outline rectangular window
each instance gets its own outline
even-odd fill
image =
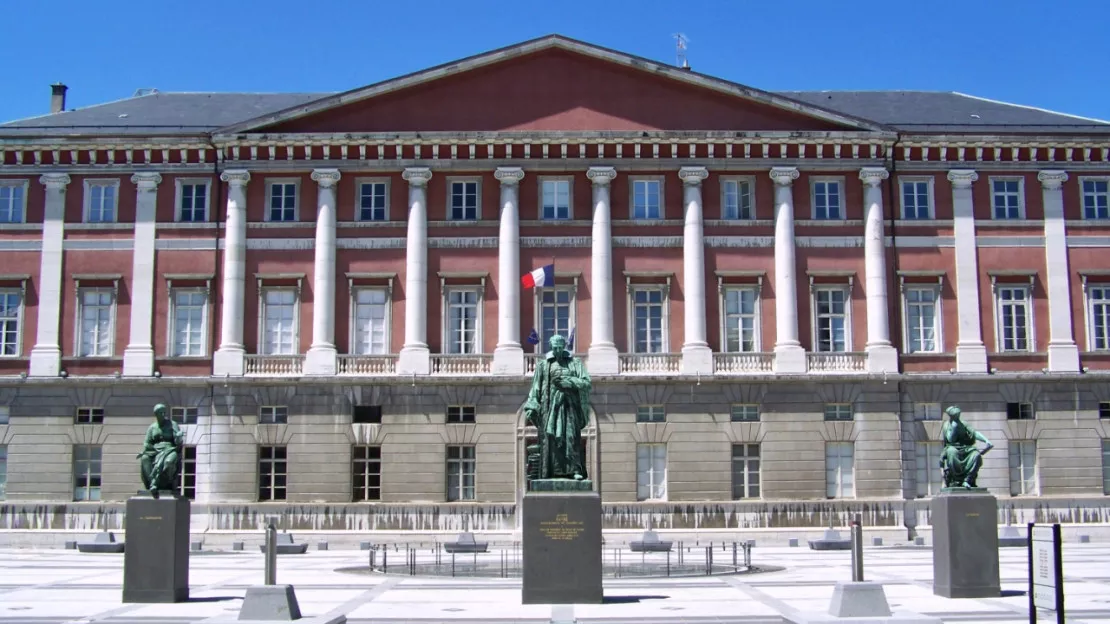
[[[550,339],[555,335],[560,335],[567,339],[572,326],[571,316],[574,293],[570,288],[541,288],[539,292],[540,310],[540,342],[537,349],[542,352],[550,348]]]
[[[1036,442],[1032,440],[1009,440],[1010,492],[1012,496],[1036,495],[1037,491],[1036,456]]]
[[[752,209],[753,203],[752,183],[748,180],[727,179],[722,181],[722,219],[727,220],[750,220],[754,218]]]
[[[1031,420],[1035,419],[1035,413],[1033,404],[1025,402],[1008,402],[1006,411],[1008,420]]]
[[[25,183],[21,181],[0,181],[0,223],[23,223],[25,210]]]
[[[78,407],[75,412],[74,424],[104,424],[105,411],[103,408],[85,407]]]
[[[1030,314],[1029,287],[998,287],[998,311],[999,317],[1000,351],[1031,351],[1030,328]]]
[[[1102,351],[1110,350],[1110,286],[1105,285],[1093,286],[1088,286],[1088,313],[1091,327],[1090,336],[1091,334],[1090,346],[1091,350]]]
[[[177,357],[196,357],[205,355],[205,345],[207,310],[207,291],[200,289],[174,289],[172,297],[173,309],[171,314],[172,356]]]
[[[197,462],[197,450],[195,446],[184,446],[181,461],[181,468],[178,475],[179,485],[178,491],[181,497],[191,500],[195,500],[196,496]]]
[[[86,181],[85,215],[87,223],[111,223],[116,221],[117,199],[118,182],[113,181],[105,182]]]
[[[182,222],[206,222],[208,217],[209,193],[209,186],[207,182],[180,182],[179,187],[178,220]]]
[[[464,406],[457,405],[453,406],[448,406],[446,412],[446,422],[456,424],[472,424],[476,422],[476,410],[475,406]]]
[[[995,219],[1021,219],[1024,207],[1022,193],[1022,181],[1018,179],[991,179],[993,215]]]
[[[760,444],[732,444],[732,499],[760,499]]]
[[[730,418],[731,422],[758,422],[760,418],[759,404],[732,404],[730,410]]]
[[[20,290],[0,290],[0,357],[18,357],[21,353],[20,345],[23,307],[22,294]]]
[[[387,320],[388,316],[388,292],[382,288],[359,288],[354,291],[354,352],[358,355],[383,355],[389,353]]]
[[[363,221],[386,221],[388,217],[388,184],[384,182],[364,182],[359,184],[359,201],[358,220]]]
[[[847,345],[848,309],[847,305],[848,295],[847,290],[843,288],[822,288],[815,291],[817,341],[817,352],[847,352]]]
[[[935,287],[925,288],[907,287],[905,291],[907,334],[907,345],[910,353],[934,353],[940,351],[939,344],[937,337],[939,332],[937,327],[940,318],[937,312],[937,305],[939,290]]]
[[[447,293],[447,354],[473,354],[479,352],[478,335],[479,319],[479,291],[475,289],[450,289]]]
[[[352,423],[357,424],[382,424],[382,405],[355,405],[352,409]]]
[[[73,445],[74,501],[99,501],[101,497],[102,448],[98,445]]]
[[[637,409],[636,421],[641,423],[666,422],[666,414],[664,406],[660,405],[641,405]]]
[[[662,219],[661,190],[661,180],[635,179],[632,181],[633,191],[633,201],[632,218],[638,220]]]
[[[194,425],[198,423],[199,411],[199,407],[170,407],[171,420],[181,425]]]
[[[936,402],[918,402],[914,404],[914,414],[915,420],[923,421],[930,420],[942,420],[941,404]]]
[[[1104,179],[1100,180],[1084,179],[1082,183],[1082,199],[1085,219],[1110,219],[1110,181]],[[4,196],[0,195],[0,210],[2,210]]]
[[[263,290],[263,355],[292,355],[297,353],[297,292],[292,289],[278,289],[274,288]]]
[[[942,473],[939,467],[939,461],[941,453],[941,446],[939,442],[932,442],[916,441],[915,446],[916,486],[916,497],[921,498],[936,496],[943,486],[943,480]]]
[[[1110,419],[1110,401],[1103,401],[1098,403],[1098,415],[1100,419]]]
[[[475,500],[476,496],[475,484],[476,470],[475,446],[447,446],[447,501],[458,501]]]
[[[1104,494],[1110,494],[1110,440],[1106,439],[1102,439],[1102,469]]]
[[[259,446],[258,451],[259,463],[258,467],[259,501],[277,501],[286,500],[288,468],[286,446]]]
[[[571,218],[570,199],[570,180],[548,180],[541,180],[542,220],[566,220]]]
[[[824,420],[829,421],[850,421],[854,419],[852,404],[848,403],[831,403],[824,406]]]
[[[478,206],[479,202],[479,183],[475,181],[450,181],[449,214],[450,220],[477,220],[479,216]]]
[[[727,288],[724,293],[725,313],[725,351],[731,353],[750,353],[757,351],[756,332],[756,311],[757,291],[753,288]]]
[[[80,331],[77,356],[82,357],[109,357],[113,354],[114,340],[114,310],[115,298],[114,289],[106,288],[78,288],[78,315],[80,323]]]
[[[297,220],[297,196],[298,186],[297,182],[269,182],[269,203],[268,220],[272,222],[291,222]]]
[[[381,501],[381,446],[357,445],[352,448],[352,502]]]
[[[813,182],[813,219],[818,220],[836,220],[844,218],[841,187],[839,181],[818,180]]]
[[[7,465],[7,445],[0,445],[0,500],[6,500],[6,487]]]
[[[650,500],[666,500],[667,492],[666,488],[667,450],[666,444],[637,444],[637,497],[639,501]]]
[[[662,353],[666,351],[665,338],[665,325],[664,321],[665,301],[663,290],[659,288],[639,288],[632,291],[634,324],[635,331],[633,349],[633,353]]]
[[[902,197],[903,219],[914,220],[929,219],[931,215],[930,184],[928,180],[905,180],[901,182],[902,190]]]
[[[0,425],[5,425],[9,424],[10,420],[10,406],[0,406]]]
[[[829,499],[846,498],[851,498],[855,497],[854,486],[854,444],[850,442],[826,442],[826,494]]]
[[[287,406],[261,406],[259,409],[259,424],[288,424],[288,410]]]

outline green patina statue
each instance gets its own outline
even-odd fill
[[[155,419],[147,429],[142,451],[135,457],[140,460],[141,475],[144,488],[148,490],[154,498],[158,498],[159,490],[167,490],[171,491],[175,488],[178,471],[183,452],[184,436],[178,425],[171,420],[166,405],[159,403],[153,409]]]
[[[556,335],[550,339],[551,350],[537,363],[531,388],[523,409],[528,423],[537,427],[539,442],[536,449],[530,448],[532,459],[528,476],[530,480],[563,480],[586,481],[588,477],[581,439],[581,433],[588,423],[590,404],[591,381],[584,365],[566,350],[566,338]]]
[[[943,424],[942,433],[943,449],[940,460],[940,464],[943,474],[945,488],[977,488],[976,480],[983,461],[983,456],[994,447],[988,439],[961,419],[961,409],[956,406],[951,406],[946,410],[949,420]],[[986,445],[981,450],[977,446],[979,440]]]

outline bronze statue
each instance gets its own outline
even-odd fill
[[[944,484],[946,488],[962,487],[969,489],[978,487],[976,483],[978,473],[982,465],[984,455],[993,448],[993,444],[984,436],[961,419],[961,409],[956,406],[951,406],[945,411],[949,418],[942,428],[943,449],[940,460],[940,466],[943,472]],[[978,449],[977,441],[985,442],[985,447]]]
[[[551,350],[537,362],[531,388],[523,408],[527,421],[538,429],[538,465],[532,468],[535,480],[562,479],[585,481],[588,477],[581,439],[581,433],[588,423],[590,404],[591,381],[584,365],[566,350],[566,338],[556,335],[550,339]]]
[[[178,425],[171,420],[166,405],[159,403],[153,409],[155,419],[147,429],[142,451],[135,457],[140,460],[141,475],[144,488],[148,490],[154,498],[158,498],[160,489],[172,491],[175,487],[181,460],[183,456],[184,436]]]

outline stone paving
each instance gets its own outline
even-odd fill
[[[340,568],[366,565],[366,551],[312,551],[304,555],[279,557],[278,582],[295,585],[302,612],[307,616],[346,614],[349,622],[510,622],[699,623],[780,623],[798,613],[826,611],[836,582],[850,579],[849,552],[816,552],[803,548],[755,547],[752,563],[785,568],[775,572],[731,576],[643,579],[605,579],[606,604],[562,606],[521,605],[519,580],[434,578],[336,572]],[[0,550],[0,623],[172,623],[235,618],[246,587],[262,581],[262,556],[257,552],[191,554],[191,602],[181,604],[151,605],[121,603],[123,555],[92,555],[63,550]],[[866,548],[866,579],[882,583],[894,611],[911,611],[959,622],[1028,622],[1025,548],[1001,549],[1002,598],[951,601],[931,594],[931,549],[906,546]],[[1065,544],[1066,609],[1069,622],[1110,622],[1110,544]],[[1055,614],[1041,613],[1041,621],[1055,621]]]

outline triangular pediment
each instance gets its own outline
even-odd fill
[[[752,88],[553,35],[329,97],[225,128],[217,134],[263,133],[268,134],[348,134],[400,132],[596,132],[719,131],[764,132],[885,130],[876,124]]]

